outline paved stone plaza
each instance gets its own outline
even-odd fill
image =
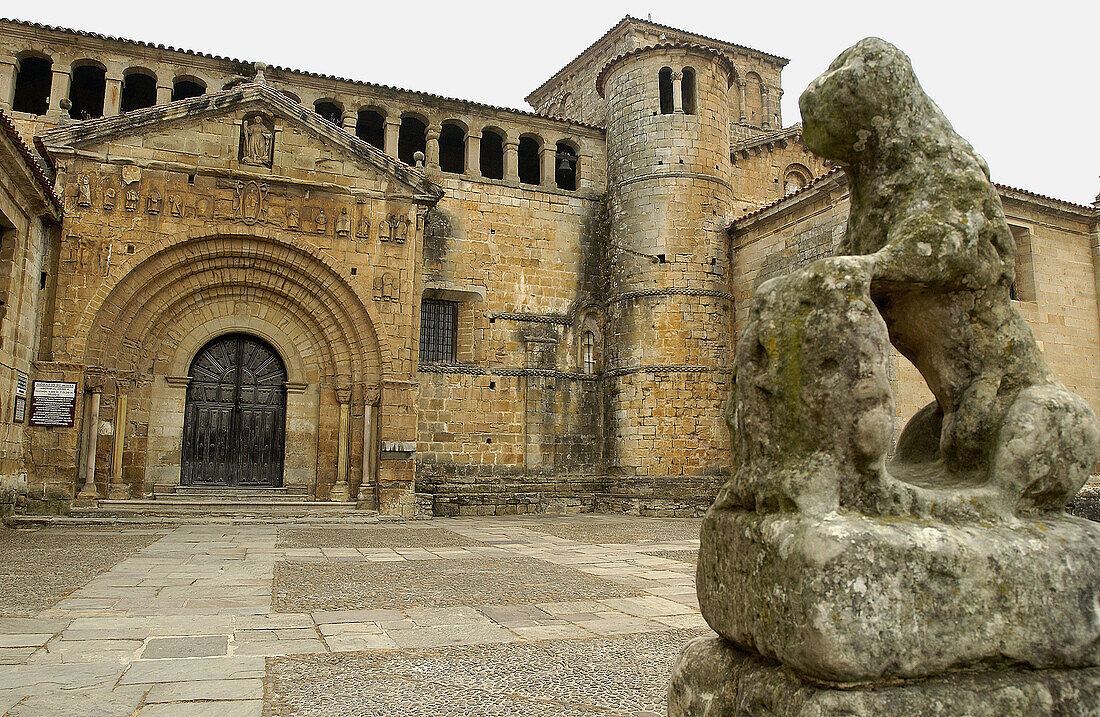
[[[706,629],[698,611],[693,579],[700,521],[591,515],[572,517],[461,518],[404,524],[123,526],[0,531],[0,715],[93,715],[108,717],[318,715],[660,715],[673,659],[687,640]]]

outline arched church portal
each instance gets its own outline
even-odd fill
[[[284,363],[274,348],[264,341],[246,334],[234,333],[219,337],[206,344],[191,362],[185,409],[182,453],[181,484],[196,486],[277,487],[282,485],[287,408],[286,395],[287,372]]]

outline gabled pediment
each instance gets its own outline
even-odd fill
[[[434,203],[442,196],[442,189],[427,179],[424,173],[395,159],[264,84],[247,83],[215,93],[129,112],[120,116],[76,122],[48,131],[40,138],[43,148],[56,159],[74,155],[102,157],[104,161],[163,162],[202,168],[270,174],[272,182],[282,179],[323,184],[341,181],[340,177],[357,176],[386,183],[392,193],[402,194],[421,202]]]

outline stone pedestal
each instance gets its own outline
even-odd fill
[[[1031,670],[1007,669],[948,672],[929,679],[910,681],[891,680],[876,684],[833,685],[808,681],[781,664],[741,651],[718,636],[703,636],[688,643],[676,662],[668,696],[669,715],[706,715],[710,717],[914,717],[920,715],[966,715],[970,717],[1026,716],[1031,717],[1094,717],[1100,714],[1100,668]]]

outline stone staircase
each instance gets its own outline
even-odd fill
[[[351,503],[310,500],[304,493],[289,491],[285,488],[176,487],[168,490],[159,489],[152,498],[117,500],[100,499],[94,507],[71,507],[68,516],[17,515],[10,519],[14,525],[135,524],[222,523],[373,523],[378,522],[377,512],[358,509]]]

